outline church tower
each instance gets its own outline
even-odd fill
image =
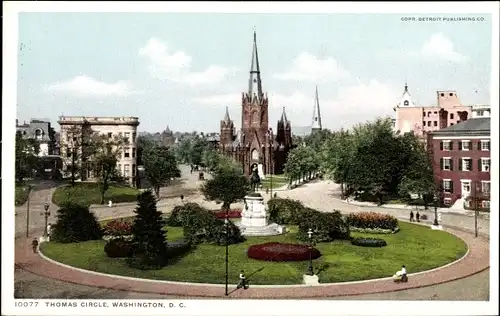
[[[283,109],[282,115],[280,119],[277,124],[277,133],[276,140],[278,145],[278,149],[281,148],[281,149],[286,148],[291,146],[292,144],[291,126],[290,122],[287,118],[284,106]]]
[[[231,144],[233,140],[234,132],[234,124],[232,120],[230,118],[228,110],[227,106],[224,118],[221,122],[220,125],[220,146],[224,149],[228,149],[228,148]]]
[[[315,98],[313,112],[312,129],[312,133],[322,130],[322,126],[320,108],[319,101],[318,88],[316,85]]]
[[[411,98],[411,96],[408,90],[408,85],[406,81],[405,84],[404,91],[399,103],[398,103],[397,107],[402,107],[400,108],[409,107],[415,107],[414,101]]]
[[[249,75],[248,90],[246,93],[242,93],[242,125],[243,144],[249,151],[248,163],[244,166],[245,172],[250,172],[251,166],[255,164],[262,164],[263,172],[266,173],[270,172],[272,159],[270,148],[272,148],[272,134],[269,129],[268,118],[268,97],[263,92],[256,37],[256,33],[254,30],[253,39],[253,46],[251,64]]]

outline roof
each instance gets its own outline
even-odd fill
[[[431,133],[433,135],[451,135],[456,134],[479,135],[490,135],[491,129],[491,123],[489,117],[476,118],[470,119],[448,127],[443,129],[438,130]]]

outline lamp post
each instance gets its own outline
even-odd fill
[[[227,207],[226,211],[225,226],[225,296],[228,296],[229,292],[228,291],[228,255],[229,255],[228,251],[228,247],[229,241],[228,243],[229,235],[229,224],[229,210]]]
[[[44,215],[45,220],[44,235],[45,238],[48,237],[48,232],[47,228],[48,222],[48,218],[50,215],[49,207],[50,207],[49,203],[46,202],[44,205],[44,212],[41,214]]]
[[[313,276],[314,275],[312,261],[312,238],[313,232],[311,228],[309,228],[308,232],[307,232],[309,240],[309,262],[307,274],[311,276]]]

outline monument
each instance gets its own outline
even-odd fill
[[[268,236],[277,235],[285,233],[285,227],[274,223],[268,223],[268,221],[264,199],[261,194],[256,192],[256,190],[260,184],[260,178],[258,172],[258,166],[255,165],[252,170],[252,175],[250,179],[252,192],[252,193],[244,197],[245,208],[242,212],[241,222],[237,224],[243,236]]]

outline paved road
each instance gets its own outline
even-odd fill
[[[99,289],[47,279],[22,270],[15,270],[15,282],[16,294],[20,297],[45,298],[129,298],[168,298],[164,296]],[[382,299],[389,300],[393,299],[408,300],[486,300],[489,296],[489,270],[470,277],[440,285],[418,289],[382,294],[374,294],[358,296],[333,298],[334,299]],[[340,210],[344,212],[372,211],[388,213],[398,217],[408,217],[407,211],[373,207],[365,207],[350,205],[338,200],[333,196],[338,193],[338,185],[326,182],[310,183],[290,191],[282,191],[278,193],[278,197],[287,197],[302,200],[306,205],[324,211]],[[160,195],[170,197],[184,194],[186,201],[196,202],[210,208],[216,208],[221,206],[204,200],[196,191],[200,183],[197,179],[197,173],[191,174],[187,166],[181,166],[182,182],[162,190]],[[30,229],[44,227],[44,220],[41,214],[45,202],[50,202],[50,198],[53,191],[53,183],[43,183],[32,193],[30,207]],[[107,218],[117,216],[127,216],[133,213],[135,204],[110,208],[98,206],[92,208],[99,218]],[[474,228],[474,219],[466,216],[453,214],[443,214],[443,223],[470,229]],[[26,205],[16,208],[16,236],[23,235],[26,230]],[[180,198],[176,197],[161,200],[158,204],[159,211],[169,212],[173,206],[181,203]],[[489,220],[480,219],[479,223],[480,231],[489,234]],[[57,207],[51,204],[50,210],[56,211]],[[53,211],[50,220],[55,222]],[[243,207],[240,203],[232,207]],[[429,218],[433,218],[432,213],[428,212]],[[266,200],[270,197],[266,195]]]

